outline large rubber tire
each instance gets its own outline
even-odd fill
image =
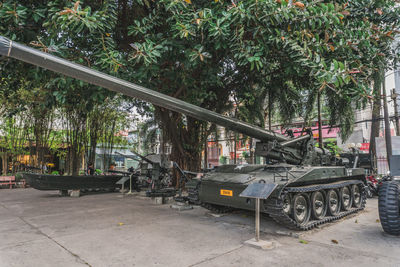
[[[379,192],[379,215],[382,227],[385,232],[392,235],[400,235],[400,186],[398,183],[390,181],[391,182],[384,182],[381,186]]]

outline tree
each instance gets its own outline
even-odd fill
[[[130,49],[130,61],[135,68],[135,79],[151,88],[218,112],[225,112],[232,108],[232,95],[239,99],[242,119],[263,125],[262,114],[266,105],[271,115],[274,106],[280,107],[280,116],[286,123],[298,114],[307,118],[315,106],[316,96],[321,95],[321,101],[327,105],[331,125],[338,123],[342,126],[342,134],[344,138],[351,133],[354,108],[366,102],[374,68],[372,59],[382,48],[373,38],[391,39],[395,32],[376,31],[374,25],[360,16],[365,1],[313,1],[295,2],[290,6],[287,1],[165,1],[123,4],[125,10],[135,13],[135,21],[124,21],[121,25],[128,34],[125,38]],[[173,143],[174,158],[185,168],[197,168],[200,139],[198,120],[157,109],[161,114],[162,125]],[[305,108],[299,101],[301,95],[307,95],[307,104]],[[399,12],[393,5],[387,4],[392,7],[394,13]]]
[[[394,53],[386,54],[385,50],[397,34],[398,18],[398,9],[392,2],[384,1],[294,1],[291,6],[286,0],[209,1],[171,0],[149,1],[134,0],[98,1],[53,1],[20,1],[17,5],[11,1],[3,1],[0,10],[0,17],[5,22],[0,24],[0,33],[38,48],[138,83],[161,92],[220,113],[228,113],[236,103],[239,118],[263,126],[266,108],[270,118],[275,108],[279,110],[279,118],[288,123],[293,117],[302,116],[306,121],[312,112],[318,95],[327,107],[331,125],[340,124],[344,138],[352,131],[353,111],[356,107],[365,104],[370,94],[370,87],[376,64],[392,57]],[[207,123],[156,107],[155,111],[165,136],[172,144],[172,159],[185,169],[195,170],[200,167],[200,152],[205,139],[212,127]],[[48,80],[51,98],[65,108],[75,105],[81,110],[78,116],[87,117],[95,103],[102,103],[110,94],[100,88],[54,75]],[[34,78],[37,73],[35,68],[18,63],[24,74],[29,70],[28,78]],[[12,81],[18,69],[11,67],[3,70]],[[307,105],[301,104],[301,99],[306,99]]]
[[[73,2],[60,0],[50,1],[28,1],[0,1],[0,33],[14,40],[27,43],[44,51],[57,54],[65,58],[108,72],[116,72],[121,65],[118,60],[120,54],[115,51],[115,45],[111,34],[117,18],[115,11],[116,5],[114,1],[94,2],[90,5],[82,6],[80,1]],[[8,80],[8,88],[2,87],[3,95],[7,101],[13,98],[14,91],[22,87],[24,82],[29,82],[31,88],[41,88],[40,94],[42,98],[17,104],[24,109],[33,104],[38,106],[41,112],[58,108],[67,120],[64,120],[67,131],[67,137],[71,165],[69,169],[71,173],[77,174],[80,167],[78,163],[84,151],[86,142],[86,120],[96,103],[102,103],[109,97],[113,97],[114,93],[105,90],[101,88],[55,74],[40,70],[35,67],[19,62],[10,64],[10,61],[3,61],[1,67],[2,76]],[[36,120],[34,126],[42,128],[34,131],[37,141],[43,138],[43,129],[41,121]],[[18,98],[12,102],[19,102]],[[40,142],[35,144],[39,146]]]

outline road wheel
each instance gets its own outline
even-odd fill
[[[352,185],[351,190],[353,201],[353,207],[358,208],[360,208],[362,203],[362,197],[361,193],[360,186],[364,186],[362,185]]]
[[[308,195],[299,193],[299,194],[294,195],[293,199],[292,200],[292,214],[293,218],[297,223],[301,225],[305,225],[309,221],[311,212],[310,211],[310,203]]]
[[[316,191],[318,192],[313,192],[311,197],[312,213],[313,218],[319,220],[326,216],[327,208],[326,196],[324,191]]]
[[[395,182],[389,181],[391,182],[384,182],[380,188],[379,193],[379,215],[382,227],[385,232],[392,235],[400,235],[400,191],[399,184]]]
[[[283,210],[286,215],[290,216],[292,212],[292,210],[291,197],[289,193],[288,192],[285,196],[285,197],[283,201]]]
[[[334,216],[338,215],[341,209],[341,203],[338,191],[333,189],[327,191],[327,198],[328,210],[330,215]]]
[[[340,194],[342,206],[342,208],[344,211],[348,211],[352,206],[353,200],[350,188],[347,186],[344,187],[340,189]]]

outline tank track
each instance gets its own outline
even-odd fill
[[[362,181],[356,180],[341,182],[329,184],[325,184],[309,186],[299,187],[288,187],[284,189],[282,193],[280,198],[273,198],[268,201],[265,206],[267,212],[277,223],[281,224],[290,229],[297,230],[310,230],[320,225],[340,219],[346,216],[360,211],[364,209],[366,202],[366,195],[365,188]],[[327,216],[320,220],[310,220],[306,225],[301,225],[287,215],[283,210],[283,201],[282,201],[287,193],[305,193],[328,189],[337,189],[346,186],[353,185],[355,184],[361,184],[360,188],[361,190],[361,206],[358,208],[353,208],[347,211],[341,211],[338,215],[334,216]]]
[[[201,205],[204,209],[205,208],[210,211],[217,214],[221,214],[229,212],[233,210],[232,208],[226,206],[222,206],[208,203],[201,202],[200,206]]]

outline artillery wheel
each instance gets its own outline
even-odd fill
[[[342,205],[342,209],[346,211],[350,210],[352,206],[353,202],[353,200],[350,188],[347,186],[340,188],[340,196]]]
[[[290,194],[286,194],[283,200],[283,211],[286,215],[290,216],[292,212],[292,200]]]
[[[353,207],[358,208],[360,208],[362,204],[362,200],[361,191],[359,185],[352,185],[351,189],[351,193],[353,201]]]
[[[380,188],[379,193],[379,215],[382,227],[385,232],[392,235],[400,235],[400,187],[398,183],[394,182],[384,182]]]
[[[327,193],[327,198],[328,210],[330,215],[335,216],[340,212],[341,208],[341,203],[339,195],[337,190],[333,189],[329,189]]]
[[[313,218],[319,220],[326,216],[327,208],[326,195],[324,191],[315,191],[317,192],[313,192],[311,197],[312,213]]]
[[[297,193],[299,194],[294,195],[292,201],[292,214],[294,219],[298,224],[302,225],[307,224],[310,218],[311,213],[310,210],[310,202],[309,198],[307,194]]]

